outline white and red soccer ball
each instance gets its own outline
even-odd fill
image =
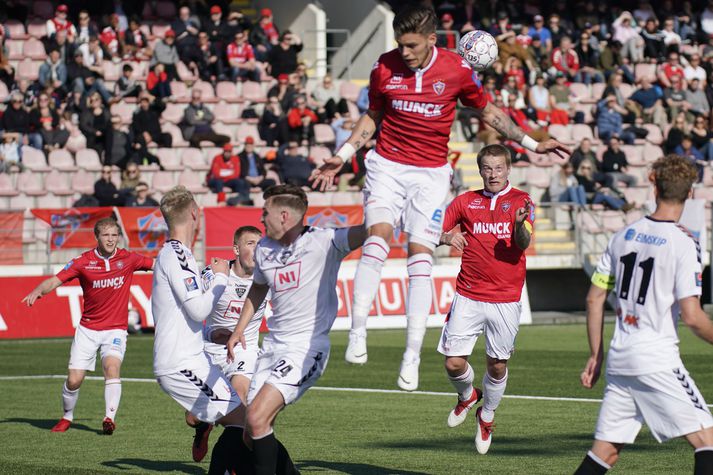
[[[458,54],[466,60],[476,72],[484,71],[495,63],[498,57],[498,47],[495,38],[487,32],[480,30],[475,30],[469,32],[462,36],[459,42],[457,50]]]

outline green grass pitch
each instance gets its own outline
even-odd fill
[[[275,430],[304,474],[572,474],[589,447],[599,406],[597,402],[506,398],[497,413],[493,443],[487,456],[479,456],[473,448],[474,418],[451,430],[446,425],[447,414],[456,400],[443,370],[442,357],[434,351],[440,332],[429,329],[423,349],[420,390],[450,394],[446,395],[336,391],[312,389],[296,404],[280,414]],[[72,430],[62,435],[48,431],[60,416],[61,379],[17,379],[21,376],[64,374],[71,340],[0,341],[0,474],[206,473],[209,455],[202,464],[192,463],[190,452],[192,432],[184,423],[182,409],[160,390],[156,382],[125,382],[114,436],[99,435],[104,411],[102,381],[87,380],[82,387]],[[507,394],[561,398],[601,398],[603,381],[592,392],[579,387],[578,377],[588,354],[584,325],[522,327],[511,363]],[[394,389],[405,337],[402,329],[369,332],[369,364],[352,368],[343,361],[347,332],[333,332],[331,361],[317,387]],[[644,428],[636,445],[627,448],[613,473],[640,474],[683,474],[693,472],[693,453],[684,440],[658,445]],[[713,402],[713,379],[709,378],[712,349],[681,328],[683,360],[709,402]],[[152,338],[148,336],[130,336],[122,377],[127,378],[152,378]],[[478,343],[472,363],[479,382],[483,372],[483,342]],[[220,428],[211,435],[211,443],[217,439]]]

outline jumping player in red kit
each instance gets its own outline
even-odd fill
[[[389,244],[397,223],[408,236],[408,257],[407,342],[398,380],[398,386],[405,390],[415,390],[418,385],[418,370],[427,317],[432,303],[431,276],[433,251],[439,242],[452,172],[447,160],[448,142],[457,101],[475,109],[483,122],[491,126],[507,139],[520,143],[527,149],[541,153],[552,152],[562,156],[569,151],[555,140],[537,142],[515,125],[506,113],[487,101],[478,76],[467,62],[455,53],[435,47],[437,19],[432,7],[410,6],[398,13],[393,22],[398,48],[382,55],[372,69],[369,92],[369,109],[357,122],[348,141],[313,176],[315,188],[325,189],[345,162],[371,138],[380,123],[381,128],[375,149],[366,156],[367,175],[364,189],[365,219],[369,231],[355,276],[352,310],[352,326],[345,358],[350,363],[362,364],[367,362],[366,321],[380,282],[382,268],[389,252]]]
[[[117,247],[119,238],[119,226],[113,218],[104,218],[95,223],[94,231],[97,241],[97,247],[84,253],[72,260],[56,275],[45,280],[22,300],[30,307],[40,298],[72,279],[78,278],[84,294],[84,306],[81,319],[76,330],[70,353],[68,376],[63,386],[62,395],[64,415],[60,421],[52,428],[52,432],[65,432],[70,426],[79,394],[79,389],[84,379],[86,371],[94,371],[97,350],[101,350],[101,361],[105,379],[105,393],[106,413],[103,422],[103,433],[110,435],[115,429],[114,421],[121,396],[120,368],[126,349],[128,318],[127,309],[133,273],[139,270],[150,271],[153,266],[153,259]]]
[[[438,351],[446,356],[445,367],[451,382],[458,392],[458,403],[448,416],[448,426],[454,427],[464,422],[470,409],[483,399],[483,404],[476,412],[476,450],[482,454],[487,453],[492,439],[494,413],[504,394],[508,377],[507,362],[513,351],[521,314],[520,299],[525,277],[525,251],[529,246],[533,231],[534,211],[528,194],[512,187],[508,179],[511,168],[510,151],[500,143],[483,147],[476,159],[484,182],[484,189],[464,193],[453,200],[446,210],[441,241],[463,252],[461,268],[457,278],[456,293],[439,341]],[[468,361],[478,337],[485,333],[486,367],[482,381],[483,390],[473,387],[474,373]],[[460,225],[460,232],[455,230]]]

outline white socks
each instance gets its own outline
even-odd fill
[[[370,236],[366,240],[362,248],[362,254],[356,272],[354,280],[354,288],[352,308],[352,330],[364,334],[366,333],[366,328],[367,318],[380,284],[382,268],[390,250],[389,244],[383,239],[377,236]]]
[[[507,369],[503,379],[497,380],[490,376],[486,370],[482,380],[483,387],[483,404],[480,416],[484,422],[491,422],[494,418],[494,413],[501,401],[505,391],[508,375]]]
[[[474,379],[474,372],[471,366],[467,363],[465,372],[458,376],[447,376],[458,393],[459,400],[463,401],[467,400],[472,396],[473,388],[472,384]]]
[[[431,286],[432,256],[426,253],[421,253],[409,257],[407,261],[407,269],[409,277],[406,311],[407,321],[407,341],[404,359],[411,361],[419,359],[426,328],[427,318],[430,312],[433,294]]]
[[[75,390],[69,390],[65,381],[63,385],[62,392],[62,397],[63,409],[64,413],[63,418],[72,421],[73,419],[73,411],[77,403],[79,392],[79,388]]]
[[[105,382],[105,402],[106,412],[105,417],[114,420],[119,404],[121,396],[122,388],[120,379],[116,378],[117,379],[107,379]]]

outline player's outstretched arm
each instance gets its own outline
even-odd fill
[[[246,348],[246,342],[244,334],[245,329],[253,317],[257,308],[261,305],[268,293],[269,286],[265,284],[259,284],[254,281],[251,286],[242,309],[239,320],[235,328],[226,345],[228,353],[227,360],[229,362],[234,360],[234,348],[239,342],[244,350]]]
[[[357,249],[361,247],[368,236],[368,232],[365,223],[357,226],[351,226],[348,231],[348,238],[349,248],[353,250]]]
[[[595,385],[599,378],[603,359],[603,335],[604,305],[606,301],[607,290],[592,283],[590,287],[586,300],[587,314],[587,329],[590,352],[590,356],[580,377],[582,385],[586,388],[590,389]]]
[[[21,300],[26,303],[30,308],[38,299],[62,285],[62,281],[58,278],[56,276],[52,276],[41,283],[31,292]]]
[[[331,186],[336,175],[341,169],[343,164],[353,156],[374,134],[382,117],[382,112],[378,111],[367,110],[356,123],[349,138],[342,146],[333,157],[325,160],[323,165],[317,169],[315,169],[310,177],[312,184],[312,188],[324,191]]]
[[[519,143],[529,150],[542,154],[547,153],[553,153],[563,159],[568,157],[571,153],[569,149],[556,140],[552,139],[545,140],[539,143],[525,134],[523,130],[513,122],[511,118],[501,109],[489,102],[483,109],[475,109],[481,120],[492,127],[505,138]]]
[[[681,317],[685,324],[691,328],[695,335],[713,345],[713,323],[705,312],[701,308],[698,296],[692,296],[679,300],[679,304],[681,312]]]

